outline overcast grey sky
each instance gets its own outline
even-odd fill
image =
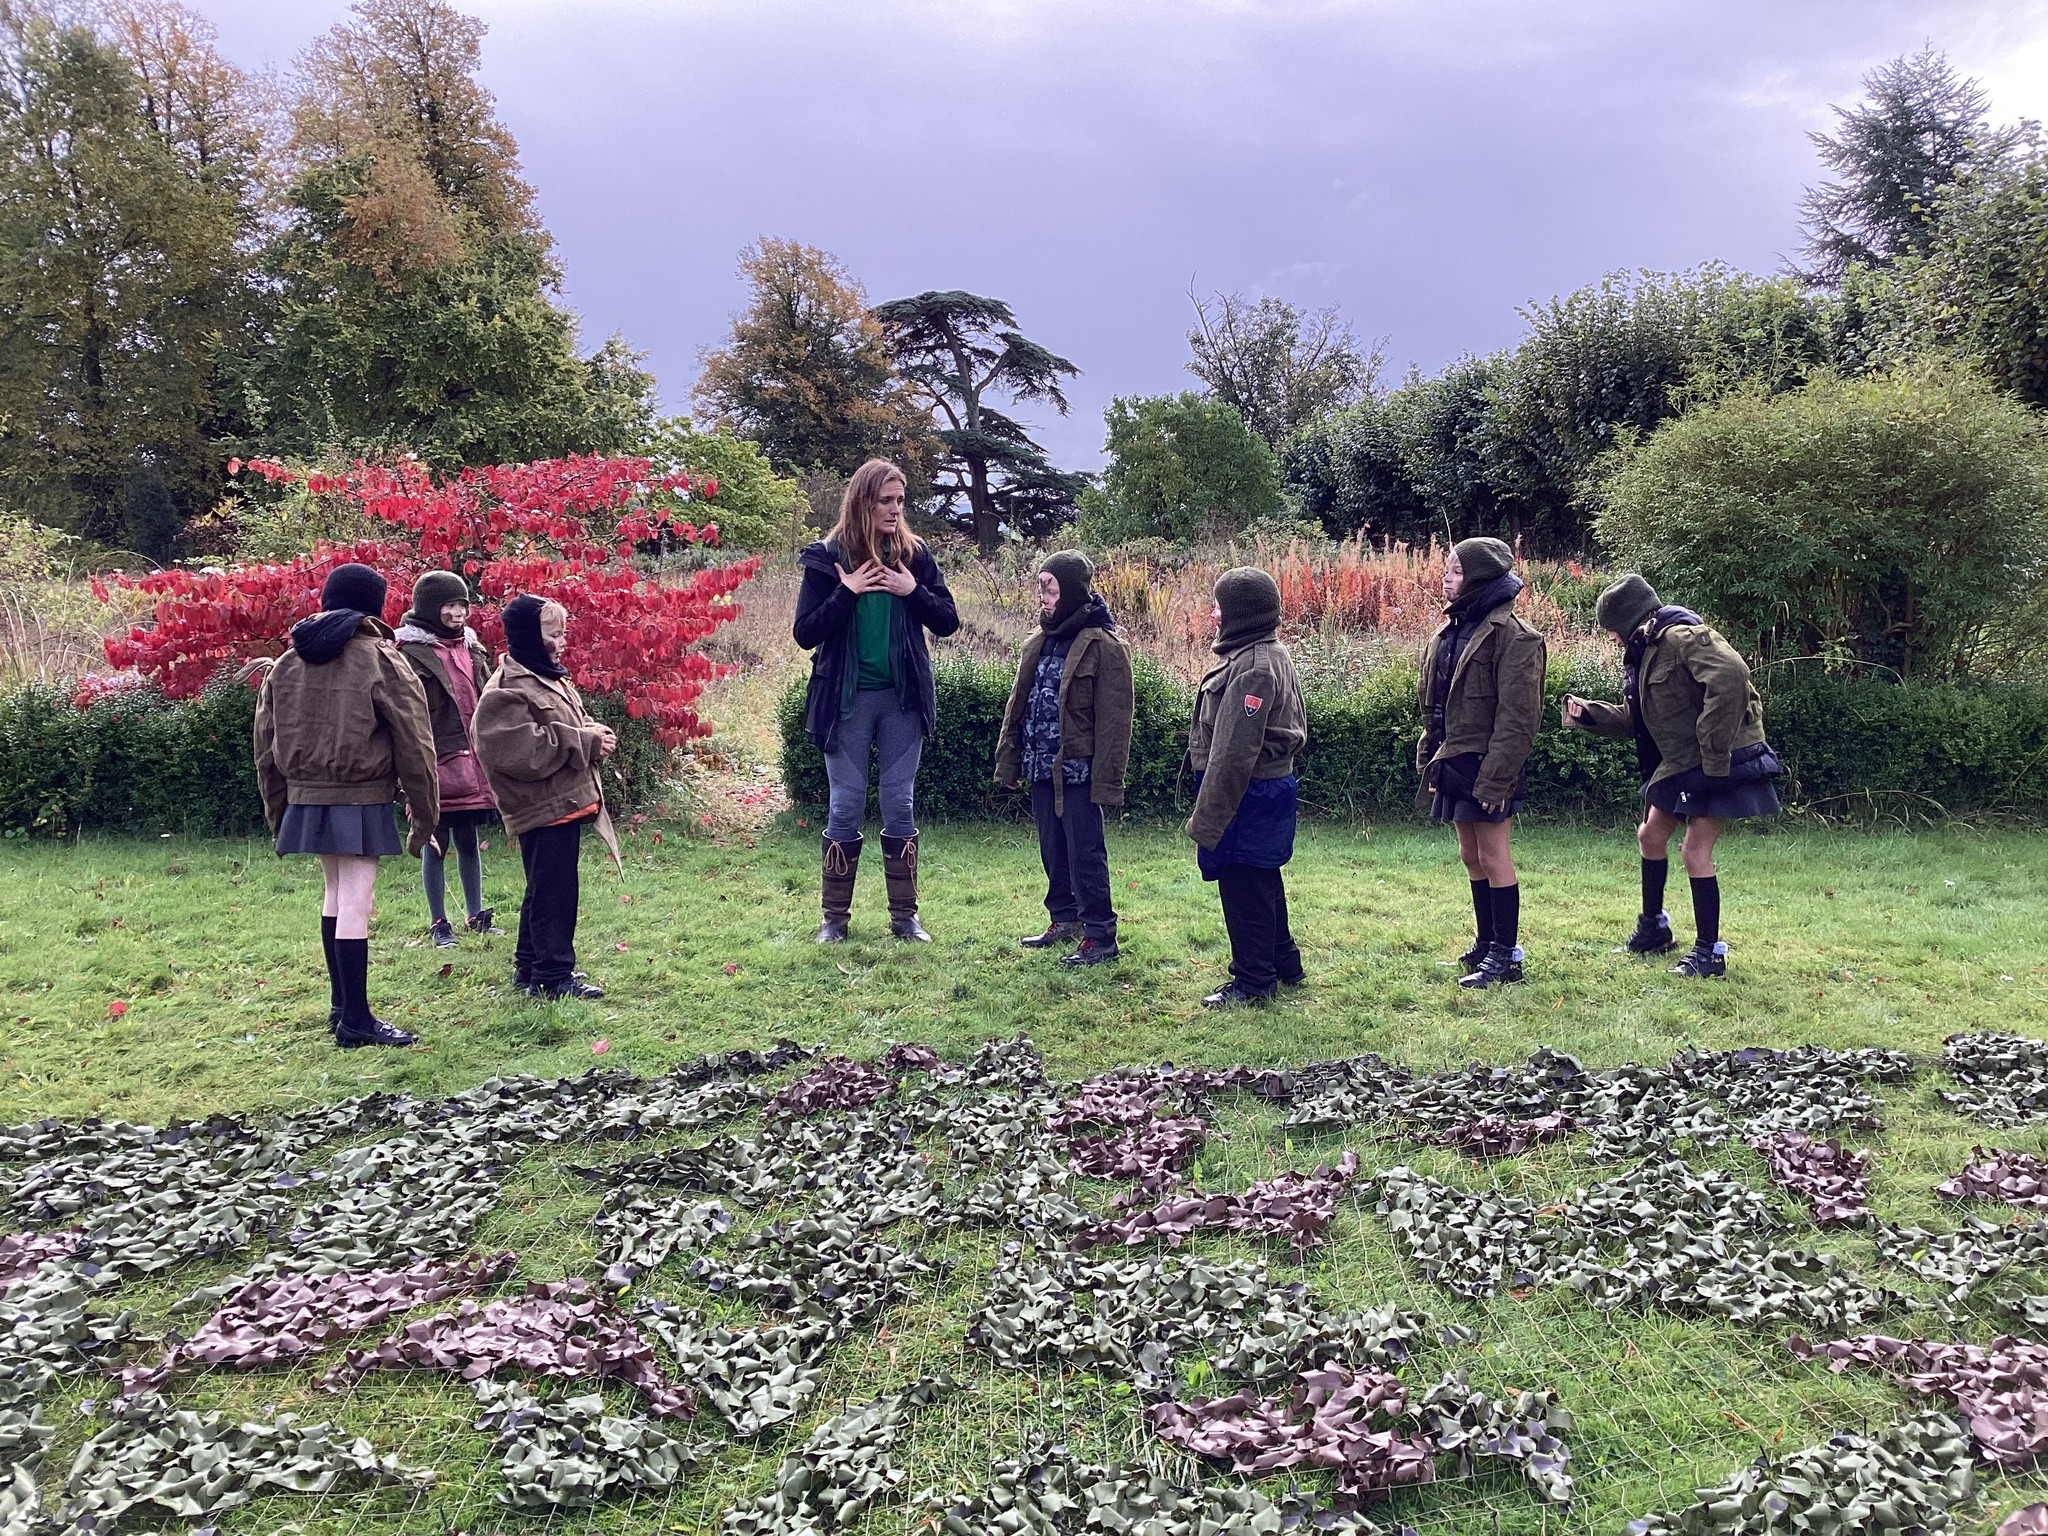
[[[1069,419],[1036,418],[1057,461],[1095,467],[1110,397],[1187,388],[1188,287],[1274,293],[1306,306],[1336,302],[1363,335],[1387,335],[1393,373],[1511,344],[1522,330],[1516,307],[1629,268],[1677,269],[1712,260],[1768,273],[1798,249],[1796,198],[1817,170],[1807,138],[1876,63],[1931,42],[1988,86],[1999,118],[2048,118],[2048,0],[873,0],[456,0],[489,21],[484,70],[556,237],[587,343],[618,329],[649,355],[667,405],[685,409],[700,347],[718,340],[742,298],[733,259],[758,234],[796,238],[838,254],[877,301],[929,288],[964,288],[1009,300],[1025,332],[1079,364]],[[346,11],[346,0],[198,0],[237,63],[280,65]]]

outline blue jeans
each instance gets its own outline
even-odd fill
[[[834,750],[824,755],[830,795],[825,836],[837,841],[850,841],[860,835],[868,794],[868,769],[871,753],[879,756],[879,798],[885,836],[905,838],[915,835],[914,790],[924,738],[918,712],[900,708],[893,687],[859,691],[852,713],[840,719]]]

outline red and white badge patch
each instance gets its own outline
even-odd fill
[[[1247,694],[1244,700],[1245,714],[1249,717],[1255,716],[1263,705],[1263,699],[1259,696]]]

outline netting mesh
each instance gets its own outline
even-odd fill
[[[1376,1209],[1375,1175],[1397,1163],[1460,1188],[1556,1206],[1617,1174],[1577,1135],[1488,1161],[1403,1139],[1398,1126],[1370,1125],[1305,1134],[1284,1126],[1285,1107],[1239,1091],[1209,1101],[1209,1138],[1185,1175],[1205,1189],[1232,1190],[1357,1149],[1363,1162],[1325,1241],[1297,1256],[1286,1242],[1197,1232],[1183,1251],[1209,1259],[1258,1259],[1278,1283],[1300,1281],[1329,1310],[1398,1305],[1470,1332],[1426,1351],[1407,1373],[1417,1391],[1453,1367],[1491,1398],[1553,1389],[1575,1420],[1567,1438],[1576,1490],[1569,1508],[1542,1503],[1511,1470],[1489,1469],[1391,1493],[1366,1510],[1382,1526],[1448,1533],[1617,1531],[1631,1518],[1678,1507],[1759,1455],[1782,1456],[1841,1431],[1876,1431],[1919,1406],[1877,1374],[1835,1374],[1784,1349],[1786,1329],[1631,1305],[1603,1312],[1569,1290],[1538,1286],[1465,1301],[1420,1278]],[[195,1370],[165,1388],[173,1405],[263,1423],[283,1411],[335,1423],[436,1481],[306,1496],[263,1495],[219,1520],[228,1530],[332,1533],[523,1529],[715,1533],[732,1504],[769,1488],[783,1459],[831,1417],[928,1377],[951,1383],[933,1404],[915,1409],[891,1456],[904,1472],[899,1488],[864,1517],[864,1528],[917,1530],[987,1483],[992,1465],[1038,1443],[1062,1446],[1078,1461],[1145,1468],[1184,1486],[1236,1481],[1165,1444],[1146,1424],[1144,1395],[1108,1371],[998,1366],[968,1335],[1004,1246],[1058,1235],[932,1220],[877,1234],[945,1263],[911,1298],[852,1325],[825,1356],[823,1381],[801,1420],[752,1442],[724,1439],[702,1467],[668,1488],[642,1490],[594,1508],[514,1515],[499,1499],[505,1482],[469,1387],[448,1371],[374,1372],[338,1391],[321,1389],[338,1347],[290,1371]],[[507,1145],[502,1189],[464,1248],[517,1253],[522,1281],[603,1274],[598,1187],[569,1168],[594,1161],[587,1142]],[[1984,1135],[1940,1104],[1934,1073],[1889,1088],[1874,1197],[1880,1220],[1953,1225],[1930,1191]],[[1984,1298],[1967,1298],[1948,1320],[1927,1312],[1933,1289],[1882,1266],[1866,1230],[1817,1230],[1800,1207],[1784,1202],[1787,1240],[1844,1258],[1905,1296],[1894,1331],[1983,1342],[2011,1323]],[[105,1422],[100,1409],[118,1386],[98,1369],[65,1374],[42,1399],[55,1434],[38,1476],[47,1512],[60,1511],[71,1458]],[[258,1247],[142,1277],[107,1293],[100,1308],[134,1308],[138,1337],[163,1331],[174,1300],[249,1267]],[[631,1286],[622,1306],[659,1298],[745,1325],[770,1317],[692,1281],[687,1250]],[[987,1088],[953,1084],[912,1145],[942,1182],[969,1174],[949,1159],[947,1122],[973,1115]],[[735,1211],[722,1248],[815,1205],[817,1187]],[[1762,1160],[1734,1139],[1687,1156],[1765,1188]],[[1988,1480],[1990,1508],[2011,1508],[2048,1492],[2048,1479],[2028,1473]],[[707,1128],[686,1125],[632,1141],[630,1155],[704,1142]],[[1065,1192],[1090,1212],[1105,1211],[1118,1187],[1075,1178]],[[1275,1498],[1294,1485],[1328,1494],[1330,1474],[1312,1470],[1266,1480]],[[646,1410],[628,1387],[602,1386],[608,1411],[628,1419]],[[375,1127],[320,1147],[309,1162],[395,1133]],[[1198,1381],[1186,1359],[1177,1395],[1229,1392],[1235,1384]],[[2006,1144],[2038,1147],[2040,1130],[2007,1131]],[[700,1440],[720,1438],[707,1409],[692,1427]],[[714,1126],[758,1135],[759,1114]],[[129,1362],[153,1358],[135,1343]],[[0,1180],[23,1170],[0,1162]]]

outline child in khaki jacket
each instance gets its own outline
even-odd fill
[[[476,749],[508,831],[518,839],[526,877],[515,954],[515,984],[530,996],[595,1001],[605,994],[577,972],[574,940],[580,895],[578,860],[583,827],[594,824],[616,859],[617,845],[604,804],[598,765],[618,747],[614,731],[589,717],[561,662],[567,646],[568,614],[559,604],[523,594],[507,604],[503,615],[508,654],[480,697],[475,720]]]
[[[1291,859],[1296,822],[1295,758],[1307,741],[1306,712],[1293,662],[1277,638],[1281,595],[1270,574],[1244,566],[1225,572],[1215,584],[1216,662],[1202,680],[1190,736],[1189,761],[1197,776],[1197,800],[1185,830],[1198,846],[1198,863],[1205,880],[1216,880],[1232,949],[1232,982],[1202,1000],[1211,1008],[1269,999],[1280,985],[1299,985],[1304,978],[1301,956],[1290,930],[1281,868]]]

